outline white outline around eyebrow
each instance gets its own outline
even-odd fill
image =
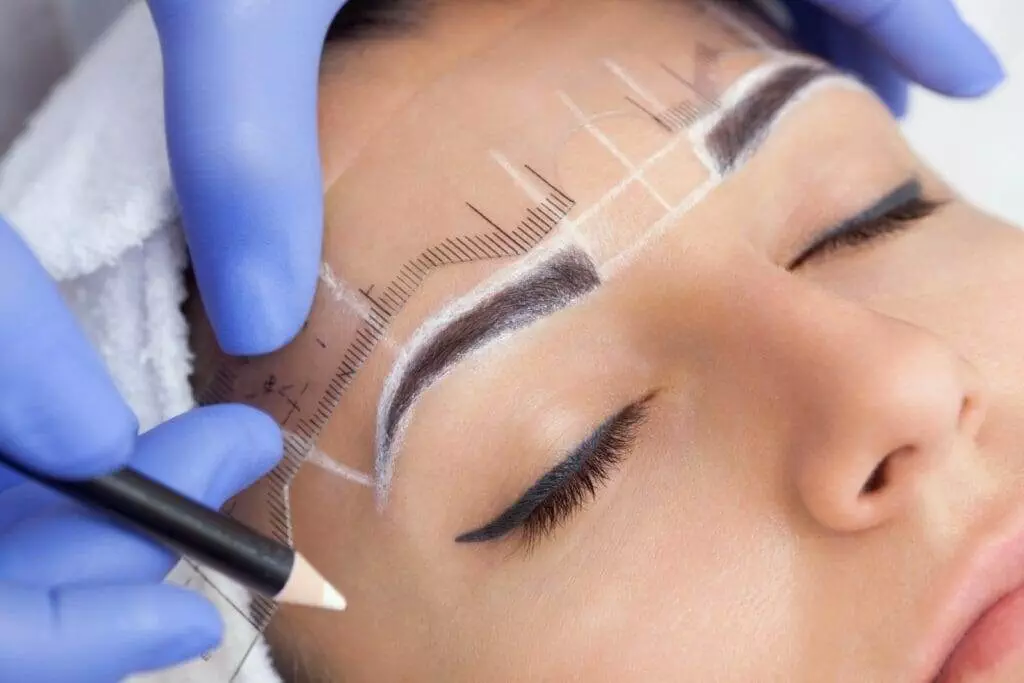
[[[518,278],[505,279],[503,284],[458,311],[435,317],[426,336],[405,350],[388,375],[378,406],[376,441],[375,475],[378,503],[382,506],[386,501],[401,435],[411,416],[415,403],[422,393],[468,356],[505,335],[528,326],[572,304],[599,286],[600,280],[596,266],[589,256],[576,245],[546,254],[544,260],[527,270]]]

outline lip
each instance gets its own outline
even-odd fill
[[[936,618],[931,621],[936,625],[924,642],[914,661],[921,663],[911,680],[917,683],[937,683],[947,675],[946,666],[961,642],[994,606],[1004,598],[1024,587],[1024,506],[1017,506],[1010,517],[992,533],[983,536],[954,572]]]

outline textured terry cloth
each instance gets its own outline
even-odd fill
[[[158,39],[145,3],[132,4],[85,58],[54,90],[0,164],[0,212],[8,217],[61,288],[68,303],[107,364],[118,387],[138,417],[143,431],[193,407],[188,379],[191,369],[187,324],[179,308],[186,295],[183,273],[187,255],[179,228],[163,132],[162,69]],[[215,586],[202,579],[188,563],[180,563],[169,580],[192,586],[210,596],[221,610],[227,629],[224,644],[208,658],[171,670],[132,679],[154,683],[280,683],[270,665],[263,640],[224,596],[247,611],[247,592],[217,576]]]

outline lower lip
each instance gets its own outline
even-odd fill
[[[969,629],[952,653],[936,683],[957,683],[969,675],[977,676],[993,669],[1015,652],[1024,651],[1024,587],[1020,587],[999,600]]]

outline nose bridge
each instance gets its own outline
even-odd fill
[[[958,438],[977,428],[983,415],[984,396],[976,373],[951,347],[929,332],[837,296],[811,282],[771,266],[754,264],[730,275],[715,305],[723,322],[714,341],[751,380],[738,400],[754,401],[773,418],[767,429],[775,430],[785,469],[793,476],[802,506],[821,524],[835,530],[856,530],[880,524],[913,499],[919,477],[951,453]]]

